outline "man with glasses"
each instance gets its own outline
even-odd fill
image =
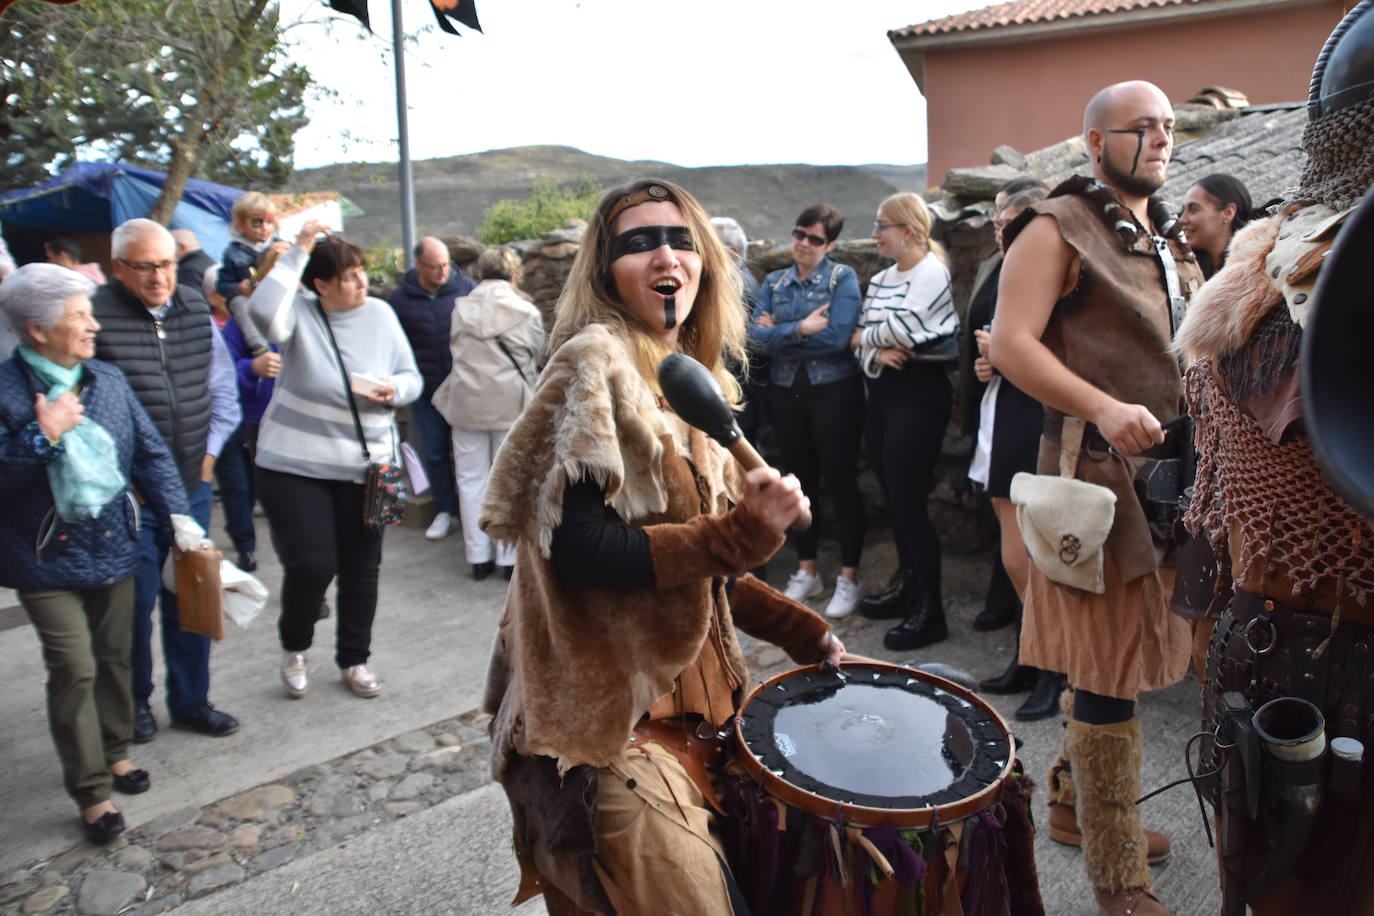
[[[1076,691],[1062,755],[1050,773],[1050,835],[1061,842],[1082,845],[1085,866],[1102,913],[1167,914],[1151,891],[1147,865],[1169,855],[1167,838],[1143,830],[1135,801],[1141,794],[1142,736],[1134,705],[1138,692],[1166,687],[1184,677],[1189,663],[1190,633],[1186,622],[1169,611],[1167,587],[1172,584],[1133,483],[1143,452],[1167,442],[1163,425],[1180,415],[1182,390],[1178,363],[1168,348],[1187,299],[1203,282],[1187,244],[1173,237],[1174,217],[1163,201],[1151,196],[1163,185],[1172,150],[1174,114],[1168,98],[1150,82],[1134,81],[1109,86],[1095,95],[1084,112],[1084,137],[1092,159],[1093,178],[1078,177],[1062,183],[1047,200],[1029,206],[1004,231],[1007,246],[989,352],[990,361],[1009,381],[1045,405],[1045,423],[1037,467],[1042,474],[1057,474],[1063,440],[1080,479],[1112,490],[1116,500],[1096,591],[1058,584],[1049,577],[1068,578],[1054,563],[1074,564],[1070,538],[1081,519],[1067,518],[1062,538],[1054,534],[1060,557],[1036,556],[1026,589],[1020,660],[1044,670],[1065,673]]]
[[[420,432],[436,515],[426,532],[427,539],[437,540],[447,537],[457,526],[457,506],[454,471],[451,456],[451,429],[431,403],[434,392],[449,374],[452,367],[450,344],[451,318],[455,300],[468,295],[475,287],[474,282],[459,271],[452,269],[449,249],[440,239],[425,236],[414,248],[415,266],[407,272],[389,300],[410,343],[424,382],[423,395],[410,405],[410,413]],[[495,570],[492,563],[474,565],[473,578],[484,578]]]
[[[233,364],[212,319],[209,307],[198,290],[177,285],[176,241],[164,227],[148,219],[132,219],[117,227],[111,241],[114,280],[98,288],[92,299],[93,312],[102,327],[96,338],[96,357],[119,367],[171,450],[188,492],[192,516],[203,529],[210,528],[211,478],[217,454],[241,420]],[[153,688],[151,646],[153,609],[161,596],[162,645],[165,659],[167,703],[173,725],[212,736],[228,735],[238,728],[238,720],[208,703],[210,639],[180,629],[176,596],[162,588],[162,569],[172,542],[172,531],[152,513],[144,510],[140,535],[142,559],[136,575],[133,656],[136,742],[150,741],[158,727],[149,703]]]

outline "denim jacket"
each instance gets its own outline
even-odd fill
[[[798,367],[804,364],[809,381],[814,385],[839,381],[859,374],[858,364],[850,348],[850,340],[859,319],[861,297],[857,277],[852,268],[834,262],[827,255],[804,281],[799,279],[795,265],[769,274],[760,288],[751,319],[756,319],[765,312],[772,314],[773,328],[759,327],[751,320],[749,331],[751,345],[771,354],[770,383],[790,388],[795,382]],[[827,301],[830,305],[828,326],[816,335],[802,336],[799,322]]]

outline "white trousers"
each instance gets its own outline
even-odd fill
[[[477,527],[486,486],[495,453],[509,430],[464,430],[453,426],[451,430],[459,508],[466,558],[469,565],[494,561],[500,566],[513,566],[515,561],[515,547],[514,543],[495,542]]]

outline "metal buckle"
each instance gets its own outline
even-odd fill
[[[1243,632],[1247,646],[1254,655],[1259,656],[1267,655],[1276,648],[1278,639],[1276,627],[1270,619],[1258,616],[1253,618],[1247,623]],[[1267,627],[1269,631],[1269,640],[1263,647],[1257,647],[1254,641],[1252,632],[1257,624],[1261,624]]]

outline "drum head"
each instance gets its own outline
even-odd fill
[[[892,666],[862,663],[844,665],[840,671],[810,667],[787,673],[760,686],[750,695],[738,719],[738,737],[746,752],[744,764],[774,794],[779,783],[815,800],[802,806],[829,817],[837,807],[901,811],[942,809],[939,819],[945,822],[978,811],[988,802],[959,803],[992,795],[1012,765],[1011,739],[1001,719],[976,696],[951,683],[919,671]],[[921,824],[931,819],[926,817],[889,819]]]

